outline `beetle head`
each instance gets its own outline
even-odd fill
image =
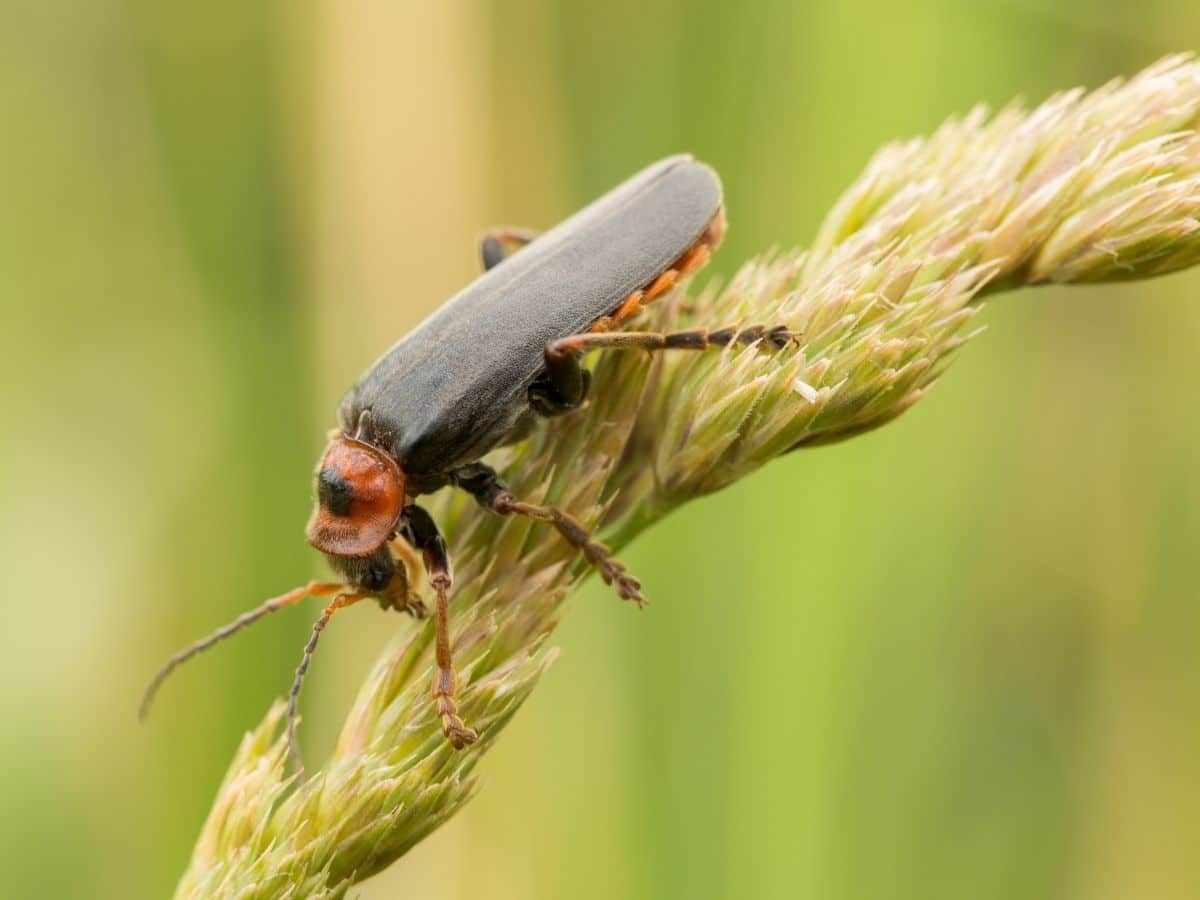
[[[316,470],[317,504],[306,528],[307,541],[315,548],[329,555],[343,557],[363,557],[371,555],[386,541],[396,527],[405,500],[405,479],[403,471],[392,457],[375,447],[343,435],[336,435],[326,449]]]

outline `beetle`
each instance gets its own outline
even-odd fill
[[[306,528],[307,541],[324,555],[340,582],[313,582],[271,599],[172,657],[150,681],[140,709],[143,717],[161,682],[179,664],[261,617],[309,596],[332,597],[313,627],[288,696],[287,733],[290,752],[298,763],[295,729],[298,694],[321,633],[335,612],[366,598],[419,617],[427,611],[410,593],[407,560],[420,556],[435,597],[435,672],[432,695],[445,737],[456,750],[475,742],[479,735],[459,717],[448,623],[451,565],[447,546],[431,516],[414,499],[448,486],[463,490],[492,513],[528,517],[552,525],[624,599],[644,604],[640,583],[576,519],[553,507],[524,503],[510,494],[495,471],[481,460],[490,450],[523,439],[539,420],[568,414],[585,402],[592,380],[580,357],[590,349],[697,350],[737,343],[781,350],[796,338],[785,326],[728,327],[661,333],[618,330],[646,304],[667,294],[679,280],[703,266],[724,237],[725,223],[721,182],[713,169],[685,154],[652,164],[543,235],[508,227],[489,230],[479,245],[485,272],[386,352],[348,389],[337,410],[338,425],[315,469],[316,506]]]

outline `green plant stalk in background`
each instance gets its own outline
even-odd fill
[[[921,398],[972,334],[969,324],[987,293],[1046,283],[1084,283],[1149,277],[1185,268],[1200,259],[1200,69],[1190,57],[1175,57],[1093,92],[1068,91],[1027,112],[1013,105],[990,119],[982,108],[944,125],[931,137],[885,147],[834,207],[808,253],[771,253],[747,263],[724,289],[660,300],[644,313],[646,330],[782,323],[803,334],[798,346],[777,354],[750,347],[700,353],[597,353],[591,399],[583,410],[545,425],[527,441],[490,457],[517,497],[564,507],[618,549],[686,500],[720,489],[793,449],[845,439],[893,420]],[[400,622],[400,635],[372,669],[347,719],[332,759],[299,785],[286,774],[280,704],[242,741],[177,890],[177,897],[342,897],[350,886],[382,870],[458,811],[474,792],[473,767],[531,691],[555,654],[545,643],[570,592],[587,573],[552,527],[486,513],[460,494],[446,491],[433,498],[431,511],[444,529],[456,564],[452,622],[463,718],[482,733],[480,743],[460,753],[444,742],[431,700],[433,624]]]

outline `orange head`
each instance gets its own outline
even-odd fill
[[[405,501],[405,479],[403,471],[392,457],[371,445],[337,434],[326,449],[316,471],[317,503],[306,530],[307,541],[323,553],[341,557],[362,557],[371,555],[387,540],[397,525]]]

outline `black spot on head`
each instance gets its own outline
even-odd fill
[[[319,504],[334,516],[345,517],[349,515],[351,504],[354,498],[354,491],[352,485],[335,470],[328,468],[322,468],[318,474],[317,485]]]

